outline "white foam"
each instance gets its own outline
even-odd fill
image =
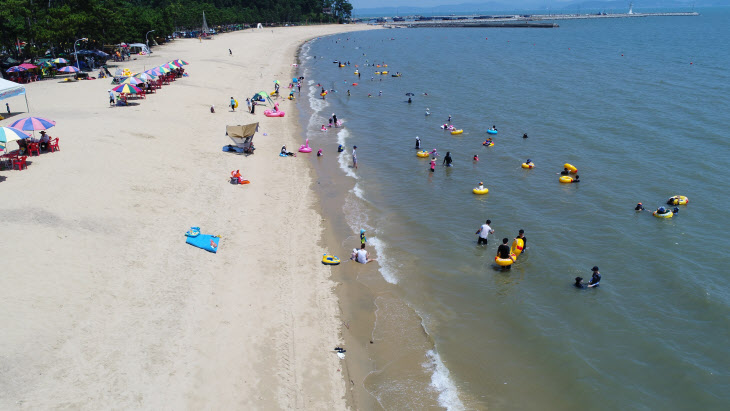
[[[364,195],[364,194],[358,183],[356,183],[352,190],[353,194],[355,194],[355,196],[362,200],[365,200]]]
[[[429,369],[432,373],[430,386],[438,392],[438,400],[440,405],[448,410],[464,410],[465,408],[458,395],[458,389],[450,377],[450,373],[448,369],[443,363],[438,353],[434,350],[428,350],[427,355],[429,362],[422,364],[425,368]]]
[[[392,284],[398,284],[398,279],[395,273],[394,264],[385,252],[386,246],[385,242],[376,237],[368,237],[368,244],[373,246],[377,254],[377,261],[379,266],[379,270],[383,278],[388,282]]]
[[[358,179],[358,176],[354,172],[350,165],[352,162],[352,155],[347,152],[348,151],[344,151],[338,155],[338,161],[340,168],[344,171],[346,175],[355,179]]]

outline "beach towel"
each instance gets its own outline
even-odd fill
[[[191,227],[191,229],[186,232],[186,243],[213,253],[216,253],[218,248],[220,237],[211,235],[203,234],[200,233],[200,227]]]

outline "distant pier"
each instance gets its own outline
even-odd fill
[[[697,12],[638,13],[637,13],[633,13],[571,14],[518,15],[457,17],[451,16],[437,16],[408,21],[397,21],[384,23],[384,27],[395,28],[423,28],[444,27],[505,28],[555,28],[560,26],[554,23],[549,23],[545,21],[589,19],[624,18],[653,17],[677,17],[700,16]]]

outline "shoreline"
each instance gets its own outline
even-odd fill
[[[191,62],[185,71],[190,74],[131,106],[108,108],[105,91],[110,79],[64,84],[51,80],[25,86],[34,111],[15,115],[1,122],[3,126],[28,115],[52,118],[59,123],[49,134],[61,137],[62,151],[33,158],[28,170],[3,173],[2,192],[6,193],[1,218],[6,234],[19,241],[8,247],[1,307],[8,315],[2,323],[10,331],[2,344],[7,378],[0,389],[7,394],[0,404],[52,409],[60,404],[85,409],[119,406],[124,407],[302,408],[341,409],[347,406],[340,361],[331,349],[342,341],[331,269],[318,263],[326,241],[312,185],[315,178],[298,159],[272,159],[283,143],[296,147],[298,117],[283,120],[227,110],[224,105],[231,93],[240,101],[262,88],[266,91],[273,79],[296,71],[292,65],[302,39],[369,29],[365,26],[334,25],[225,33],[210,41],[180,40],[158,48],[153,55],[116,65],[137,71],[178,58]],[[225,124],[244,124],[257,119],[262,129],[255,136],[256,155],[245,157],[220,153],[220,147],[231,142],[223,135]],[[186,245],[183,233],[192,225],[200,226],[203,232],[222,236],[219,253],[213,255]],[[228,171],[239,168],[252,184],[240,188],[227,183]],[[267,56],[267,66],[248,57],[258,48]],[[29,245],[35,251],[33,260],[27,259]],[[270,48],[271,35],[281,47]],[[209,113],[210,103],[217,105],[215,114]],[[245,43],[247,52],[236,50]]]

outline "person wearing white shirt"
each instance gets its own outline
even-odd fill
[[[476,234],[480,235],[479,236],[478,239],[478,244],[488,244],[488,235],[494,233],[494,230],[490,227],[491,221],[492,220],[487,219],[485,224],[484,224],[477,230]]]

